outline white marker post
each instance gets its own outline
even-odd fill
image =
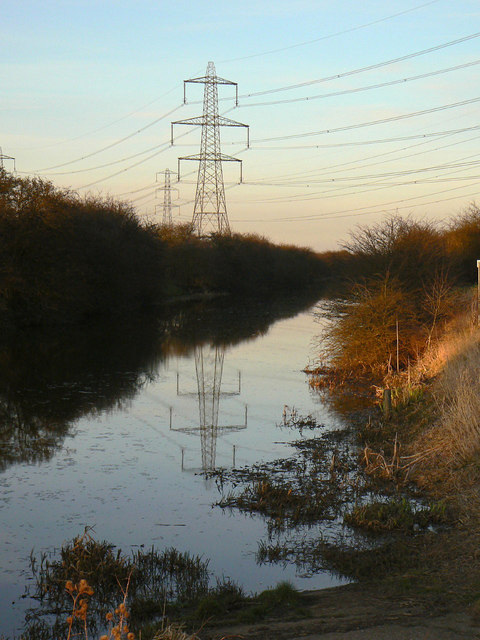
[[[480,260],[477,260],[477,302],[476,309],[477,323],[476,321],[477,326],[479,325],[479,321],[480,299]]]

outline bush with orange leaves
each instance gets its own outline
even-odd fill
[[[66,640],[71,640],[79,634],[73,632],[74,621],[77,620],[83,622],[83,633],[86,640],[88,640],[88,630],[87,623],[89,598],[94,595],[94,590],[85,579],[81,579],[78,584],[75,584],[69,579],[64,586],[72,599],[72,612],[67,618],[68,628],[68,632]],[[114,611],[106,613],[106,620],[109,626],[108,633],[101,636],[99,640],[135,640],[135,634],[131,632],[128,626],[129,611],[126,606],[126,602],[128,590],[128,581],[127,585],[123,592],[124,597],[123,600]]]

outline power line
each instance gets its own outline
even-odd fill
[[[339,169],[332,172],[335,173],[342,171],[341,167],[348,167],[364,161],[379,158],[384,158],[389,155],[396,154],[405,150],[429,144],[435,140],[428,139],[415,144],[381,153],[354,160],[347,162],[340,163],[326,167],[314,169],[307,171],[300,171],[274,176],[273,178],[284,178],[305,176],[312,175],[316,175],[318,171],[326,170],[331,174],[333,169]],[[396,156],[387,160],[386,161],[390,162],[440,150],[468,142],[478,139],[478,135],[466,141],[462,140],[451,143],[430,149],[419,151],[415,153],[402,156]],[[436,139],[446,138],[451,136],[454,132],[447,132],[442,135],[437,137]],[[264,180],[271,180],[272,177],[257,179],[257,182],[261,182]],[[358,167],[374,166],[380,162],[376,162]],[[426,137],[424,135],[412,137]],[[386,162],[383,159],[381,162]],[[474,127],[477,129],[480,127]]]
[[[361,146],[387,143],[425,138],[467,132],[480,129],[480,125],[473,125],[473,126],[450,130],[435,132],[385,138],[335,143],[331,143],[307,145],[299,145],[277,146],[260,147],[251,145],[249,149],[257,151],[260,150],[264,151],[279,150],[319,149],[326,149],[344,147]]]
[[[84,185],[76,188],[78,189],[84,189],[93,186],[111,178],[115,177],[155,157],[167,150],[170,147],[166,146],[161,149],[162,150],[157,151],[149,156],[127,167],[105,177]]]
[[[96,170],[122,163],[150,152],[158,149],[163,146],[167,147],[171,146],[169,142],[165,142],[149,148],[143,151],[106,163],[92,167],[87,167],[87,168],[61,172],[48,173],[44,174],[49,176],[68,175],[87,172]],[[26,173],[25,171],[20,173]]]
[[[344,163],[340,163],[329,167],[330,175],[348,170],[346,167],[351,167],[351,165],[357,164],[366,160],[378,158],[382,158],[383,159],[376,162],[361,165],[353,168],[356,169],[374,166],[388,162],[392,162],[425,154],[430,153],[461,144],[465,144],[466,140],[463,140],[436,147],[432,149],[423,150],[401,156],[396,156],[385,160],[385,156],[390,155],[394,153],[398,153],[399,150],[389,151],[381,154],[377,154],[369,157]],[[405,147],[399,151],[401,151],[420,146],[426,144],[431,141],[428,141]],[[479,139],[480,135],[470,139],[469,138],[468,142]],[[332,171],[332,169],[336,169],[336,171]],[[311,171],[310,174],[315,172]]]
[[[130,191],[117,194],[117,197],[119,197],[138,193],[142,191],[144,191],[148,189],[153,189],[156,185],[156,183],[152,183],[152,184],[133,190]]]
[[[361,123],[328,129],[312,132],[308,132],[283,136],[279,136],[254,140],[253,143],[258,142],[264,142],[290,139],[335,133],[360,128],[397,121],[450,109],[475,103],[480,101],[480,97],[473,98],[461,101],[406,114],[399,115]]]
[[[162,153],[168,149],[171,145],[170,141],[161,144],[165,145],[161,150],[134,164],[110,175],[95,181],[86,185],[83,185],[77,188],[81,189],[93,186],[123,173],[145,162]],[[190,134],[189,133],[193,130],[189,130],[178,136],[177,138],[183,137]]]
[[[440,0],[431,0],[431,1],[397,13],[389,15],[379,19],[344,30],[330,34],[311,40],[254,54],[230,59],[219,62],[221,63],[227,63],[239,61],[281,52],[315,43],[359,30],[400,16],[417,10],[438,2]]]
[[[324,214],[317,214],[305,216],[287,217],[279,217],[271,219],[251,219],[247,220],[237,219],[233,222],[300,222],[298,221],[306,222],[327,219],[334,219],[344,217],[351,217],[351,215],[365,215],[371,213],[381,213],[378,211],[372,211],[373,208],[384,208],[390,205],[395,205],[410,201],[424,198],[469,187],[474,185],[478,187],[478,181],[466,186],[463,185],[419,196],[386,202],[376,205],[369,205],[362,207],[357,207],[354,209],[346,209]],[[408,205],[401,207],[394,207],[396,209],[420,206],[424,206],[430,204],[437,204],[443,202],[457,199],[460,197],[465,198],[479,195],[480,191],[476,192],[423,203]],[[365,213],[355,213],[363,211]]]
[[[34,171],[29,173],[38,173],[45,172],[72,164],[84,160],[116,146],[135,136],[158,123],[182,107],[184,103],[182,103],[148,124],[116,141],[97,150],[73,160]]]
[[[402,174],[389,176],[381,180],[382,175],[364,178],[370,182],[341,185],[337,184],[332,188],[308,194],[297,194],[244,202],[244,204],[289,203],[296,203],[329,199],[369,193],[394,187],[422,184],[433,184],[439,182],[449,182],[461,180],[470,180],[477,179],[477,176],[450,177],[463,169],[465,165],[457,164],[452,167],[462,167],[449,173],[427,178],[417,178],[410,180],[399,182],[395,182],[387,181],[389,177],[401,177]],[[370,188],[355,191],[351,191],[351,189],[357,189],[363,187],[369,187]],[[440,170],[437,168],[431,168],[424,171]],[[478,163],[470,165],[470,168],[474,168]]]
[[[480,154],[475,153],[460,158],[454,163],[433,166],[403,171],[391,172],[384,174],[375,174],[371,176],[361,176],[321,180],[311,180],[307,183],[296,182],[272,183],[263,182],[259,183],[250,182],[246,185],[271,186],[281,186],[289,188],[301,185],[308,187],[318,184],[335,184],[334,188],[308,194],[298,194],[286,196],[279,196],[257,200],[250,200],[246,204],[270,203],[303,202],[311,200],[319,200],[321,195],[325,199],[329,198],[351,196],[357,194],[366,193],[387,188],[417,184],[429,184],[439,182],[448,182],[462,180],[472,180],[475,176],[450,177],[466,168],[473,168],[480,164],[478,160],[474,162],[463,162],[472,158],[477,158]],[[395,182],[388,181],[389,178],[396,177],[429,171],[446,171],[451,169],[455,170],[428,178],[417,178],[409,181]],[[357,189],[361,187],[369,187],[381,184],[377,189],[366,189],[345,193],[346,190]],[[359,185],[358,180],[370,180]],[[333,195],[324,195],[333,192],[342,191]],[[344,186],[341,181],[352,183]]]
[[[387,87],[427,78],[471,67],[480,64],[480,60],[477,60],[447,68],[395,80],[355,88],[336,91],[317,95],[271,101],[260,102],[245,104],[239,104],[238,108],[245,108],[261,106],[270,106],[282,104],[311,101],[332,97],[357,93],[365,91]]]
[[[350,76],[369,71],[424,55],[449,47],[480,37],[480,31],[467,36],[422,50],[402,56],[359,68],[324,77],[290,85],[287,85],[271,89],[254,92],[247,94],[240,95],[239,98],[248,98],[291,90],[313,85]]]
[[[77,189],[82,189],[90,187],[105,181],[109,179],[117,176],[145,162],[162,153],[168,149],[171,145],[170,141],[167,141],[157,146],[163,146],[163,148],[153,154],[142,160],[114,173],[92,182],[88,184],[77,187]],[[177,135],[177,139],[185,136],[190,134],[189,133],[193,130],[189,130],[178,136]],[[169,114],[178,109],[180,107],[177,107],[167,114],[165,114],[161,119],[165,118]],[[108,166],[111,164],[116,164],[116,161],[115,161],[104,166]],[[232,110],[228,109],[224,114]],[[152,123],[147,126],[150,126],[154,123]],[[129,193],[134,193],[132,192],[126,192]],[[153,147],[154,149],[158,147]],[[133,157],[138,154],[135,154]]]
[[[430,171],[441,170],[446,170],[454,168],[480,165],[480,160],[476,160],[478,161],[450,163],[439,165],[394,171],[376,174],[363,175],[354,177],[348,176],[341,176],[334,178],[329,178],[319,179],[314,177],[307,182],[299,181],[273,182],[268,183],[264,182],[257,183],[253,181],[243,183],[248,185],[263,186],[283,186],[287,187],[296,186],[306,186],[325,183],[352,182],[358,180],[376,179],[384,177],[395,177]],[[467,156],[467,158],[480,155],[477,153],[471,156]]]
[[[81,139],[106,129],[140,112],[174,91],[177,87],[175,86],[153,100],[122,116],[96,128],[89,131],[70,138],[69,138],[49,144],[35,147],[21,147],[20,149],[24,151],[35,150],[54,147]]]

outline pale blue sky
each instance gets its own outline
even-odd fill
[[[340,74],[436,47],[480,32],[480,5],[477,0],[337,1],[156,2],[140,1],[21,1],[9,4],[2,0],[0,29],[1,55],[0,145],[4,154],[15,156],[18,171],[41,173],[61,186],[133,199],[140,214],[151,217],[162,202],[161,191],[155,200],[155,173],[166,168],[176,170],[178,156],[198,153],[199,132],[179,126],[177,145],[154,148],[169,140],[171,120],[201,115],[202,85],[189,85],[187,105],[183,106],[183,80],[204,73],[208,60],[215,62],[218,75],[239,83],[240,107],[227,112],[229,117],[249,124],[253,148],[246,152],[242,129],[222,130],[223,152],[243,159],[244,185],[235,186],[239,167],[229,164],[224,167],[229,218],[234,231],[262,233],[276,241],[295,243],[321,249],[335,248],[355,224],[375,222],[391,212],[445,220],[480,196],[479,130],[480,96],[480,36],[396,63],[299,88],[254,97],[250,94]],[[196,165],[185,162],[181,170],[188,175],[178,186],[183,200],[193,199]],[[221,114],[234,107],[232,88],[219,87]],[[375,120],[388,119],[420,111],[431,113],[360,127]],[[192,214],[192,204],[182,205],[180,220],[189,220]],[[406,82],[353,92],[364,87],[402,80]],[[305,136],[303,134],[341,128],[346,130]]]

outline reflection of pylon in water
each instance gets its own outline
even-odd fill
[[[225,349],[215,347],[213,357],[211,351],[206,353],[202,347],[195,347],[195,361],[197,380],[200,423],[200,430],[202,454],[202,469],[214,469],[215,467],[217,433],[218,429],[218,417],[221,383],[223,371],[224,355]]]
[[[197,394],[180,393],[177,375],[177,395],[197,395],[199,407],[199,427],[171,429],[188,433],[199,433],[201,442],[202,460],[202,470],[215,470],[216,462],[216,446],[218,434],[227,431],[231,432],[247,428],[247,410],[245,406],[245,423],[241,425],[218,425],[220,398],[240,395],[241,389],[241,377],[239,371],[238,384],[238,390],[232,391],[221,391],[222,380],[225,351],[225,347],[219,346],[212,347],[196,346],[195,351],[195,364],[197,380]]]

